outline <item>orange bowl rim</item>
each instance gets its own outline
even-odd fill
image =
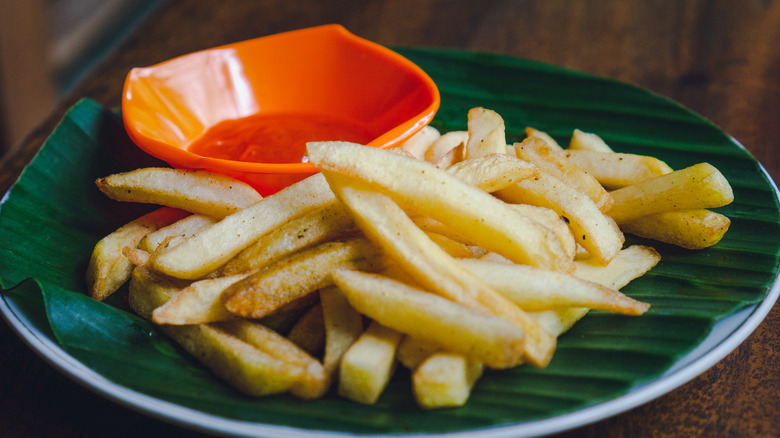
[[[379,44],[355,35],[339,24],[328,24],[314,27],[288,31],[237,42],[189,53],[146,67],[138,67],[131,69],[127,76],[123,87],[122,104],[122,116],[128,134],[136,145],[148,153],[167,162],[175,167],[194,169],[205,169],[232,173],[263,174],[277,173],[281,174],[308,173],[315,173],[319,170],[310,163],[261,163],[222,159],[198,155],[181,148],[139,133],[135,128],[128,109],[131,102],[127,97],[133,83],[133,78],[142,71],[147,71],[176,60],[207,51],[233,48],[251,43],[261,39],[280,38],[296,33],[307,32],[336,34],[348,41],[359,44],[361,48],[391,60],[420,81],[431,96],[431,101],[427,107],[402,123],[385,132],[366,145],[383,148],[394,147],[430,123],[440,105],[440,94],[437,86],[427,73],[411,61],[393,50]],[[382,138],[397,130],[400,131],[384,144],[375,144]]]

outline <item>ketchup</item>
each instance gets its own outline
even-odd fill
[[[315,114],[286,114],[268,115],[258,114],[244,118],[225,120],[215,125],[193,142],[188,148],[190,152],[203,156],[248,162],[281,163],[307,162],[305,144],[310,141],[347,141],[364,144],[374,139],[377,135],[357,124],[330,116]]]

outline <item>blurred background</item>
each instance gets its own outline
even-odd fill
[[[70,89],[151,11],[166,0],[0,0],[0,158],[24,137],[35,125],[41,121],[59,99]]]

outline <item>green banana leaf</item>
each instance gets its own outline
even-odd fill
[[[773,185],[752,156],[710,122],[669,100],[633,86],[528,60],[471,52],[400,48],[396,49],[426,70],[439,86],[443,103],[432,125],[443,131],[465,129],[467,111],[476,105],[491,108],[504,117],[509,141],[523,138],[526,125],[546,131],[565,146],[574,128],[597,133],[617,151],[655,155],[677,169],[706,160],[720,169],[734,187],[735,203],[718,210],[732,219],[731,229],[717,246],[701,251],[690,251],[629,237],[630,243],[650,244],[662,253],[662,261],[650,273],[628,285],[623,292],[653,305],[643,317],[628,317],[593,311],[562,337],[551,365],[542,370],[526,366],[504,371],[488,371],[477,384],[468,403],[462,408],[424,412],[415,406],[407,371],[400,369],[376,405],[362,406],[330,394],[323,399],[305,402],[286,396],[252,399],[238,393],[216,380],[176,345],[126,309],[124,289],[102,304],[85,296],[84,271],[94,243],[117,227],[147,211],[150,207],[113,202],[98,192],[92,181],[109,173],[156,163],[132,145],[117,114],[87,99],[78,103],[66,115],[6,197],[0,209],[0,285],[6,298],[17,303],[44,335],[55,340],[70,355],[108,379],[124,387],[161,400],[228,419],[306,429],[363,434],[430,433],[477,430],[550,418],[612,400],[662,376],[677,360],[702,342],[717,321],[763,299],[775,280],[780,252],[779,208]]]

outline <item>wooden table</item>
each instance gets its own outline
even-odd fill
[[[124,78],[129,68],[153,64],[188,52],[286,30],[337,22],[359,35],[385,45],[448,47],[508,54],[564,66],[636,84],[676,100],[715,122],[747,147],[776,179],[780,174],[777,127],[780,120],[780,1],[622,1],[394,0],[362,2],[344,0],[296,1],[281,0],[200,2],[194,1],[170,1],[155,12],[36,128],[23,143],[0,162],[0,194],[8,189],[68,107],[84,96],[111,107],[118,106]],[[780,312],[778,305],[745,343],[705,373],[668,394],[621,415],[560,435],[566,437],[775,436],[780,427]],[[4,324],[0,329],[0,436],[9,437],[126,437],[162,433],[172,436],[193,436],[190,432],[138,414],[99,397],[67,379],[31,352]]]

